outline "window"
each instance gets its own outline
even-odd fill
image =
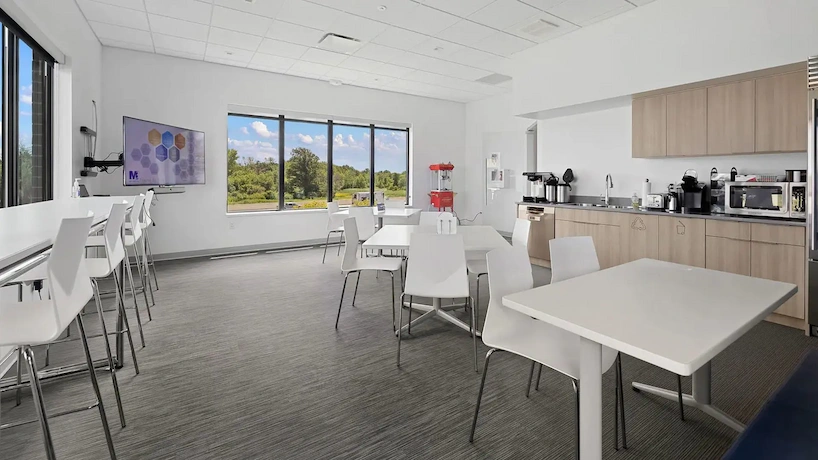
[[[348,124],[331,120],[307,120],[283,117],[263,117],[238,114],[228,114],[227,175],[227,212],[270,211],[282,209],[325,209],[329,200],[336,201],[342,206],[369,206],[373,201],[398,200],[408,204],[409,129],[402,129]]]
[[[52,162],[51,133],[52,79],[54,60],[7,16],[0,11],[2,39],[2,111],[2,154],[0,160],[0,169],[2,173],[2,189],[0,205],[11,206],[47,200],[52,198],[51,166]]]

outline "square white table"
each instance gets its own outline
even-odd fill
[[[683,401],[739,431],[745,427],[738,421],[711,405],[710,376],[712,359],[797,292],[796,285],[647,259],[642,259],[608,269],[503,297],[503,304],[522,313],[574,333],[580,336],[580,452],[582,460],[599,460],[602,456],[601,369],[601,347],[606,346],[680,375],[693,375],[693,395],[685,395]],[[676,400],[677,393],[635,383],[633,388]]]
[[[421,211],[421,209],[415,208],[386,208],[382,211],[378,211],[377,207],[372,207],[373,213],[378,220],[378,228],[384,228],[383,221],[384,217],[391,218],[408,218]],[[332,214],[336,216],[349,216],[349,209],[345,209]]]
[[[486,253],[494,249],[509,246],[508,241],[504,238],[491,226],[457,226],[457,234],[463,237],[465,251],[468,259],[484,257]],[[436,227],[430,226],[406,225],[387,225],[379,230],[362,245],[365,250],[408,250],[411,234],[417,232],[436,232]],[[413,303],[412,307],[424,312],[421,316],[410,322],[413,326],[434,316],[439,317],[467,331],[471,331],[469,325],[451,315],[446,311],[462,307],[462,304],[442,306],[441,299],[433,299],[432,305]],[[408,324],[400,330],[410,328]]]

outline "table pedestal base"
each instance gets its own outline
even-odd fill
[[[744,431],[746,426],[734,418],[715,407],[711,403],[711,365],[708,363],[693,374],[693,395],[683,394],[682,399],[683,403],[687,406],[695,407],[725,425],[740,433]],[[667,399],[678,401],[678,393],[674,391],[635,382],[632,385],[635,391],[648,393],[654,395]]]
[[[471,333],[471,329],[468,324],[448,313],[448,311],[461,308],[466,304],[441,305],[441,299],[433,299],[433,305],[431,305],[412,302],[412,310],[423,312],[420,316],[414,319],[410,323],[413,327],[433,317],[438,317]],[[409,324],[405,325],[395,333],[396,336],[409,329]],[[408,309],[409,302],[405,301],[403,306]],[[477,330],[477,336],[480,337],[481,333]]]

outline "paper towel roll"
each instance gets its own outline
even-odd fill
[[[646,179],[644,183],[643,181],[642,188],[642,202],[643,204],[647,203],[647,195],[651,193],[651,184],[649,180],[650,179]]]

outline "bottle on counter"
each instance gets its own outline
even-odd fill
[[[631,198],[632,200],[632,205],[633,209],[638,210],[640,209],[640,203],[639,198],[636,192],[634,192]]]

